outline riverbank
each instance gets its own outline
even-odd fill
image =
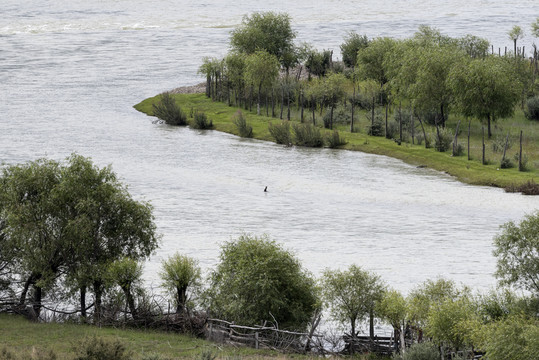
[[[394,157],[412,165],[431,168],[452,175],[462,182],[470,184],[500,187],[512,191],[517,191],[527,184],[533,184],[539,176],[539,154],[536,154],[539,134],[536,124],[528,124],[516,118],[510,128],[513,132],[524,126],[530,127],[523,130],[526,137],[523,147],[528,159],[528,171],[520,172],[516,167],[505,169],[500,169],[501,154],[490,151],[498,137],[486,141],[487,155],[487,165],[481,164],[481,125],[476,121],[471,124],[471,133],[470,148],[471,160],[467,160],[466,151],[463,156],[452,156],[450,152],[438,152],[431,148],[426,149],[424,145],[415,145],[404,142],[400,144],[392,140],[382,137],[370,136],[363,130],[367,125],[364,111],[357,114],[357,127],[361,132],[350,133],[348,125],[343,124],[335,126],[345,138],[347,142],[341,149],[363,152]],[[264,116],[258,116],[252,112],[209,99],[203,93],[196,93],[194,89],[201,91],[205,88],[201,84],[194,87],[179,88],[172,91],[177,103],[188,116],[194,111],[204,112],[213,122],[215,130],[232,134],[239,135],[238,131],[233,121],[234,114],[240,109],[253,129],[253,138],[266,141],[275,141],[267,129],[270,123],[279,124],[281,119]],[[159,101],[160,95],[146,99],[134,106],[137,110],[152,116],[153,112],[152,105]],[[459,144],[466,148],[466,135],[461,124],[461,133],[459,139]],[[448,127],[456,128],[456,120],[449,119]],[[515,150],[511,150],[508,156],[512,157]],[[306,113],[304,118],[309,119],[310,114]],[[325,134],[330,130],[320,129]],[[514,125],[515,121],[520,121],[519,125]]]
[[[279,352],[267,350],[258,350],[245,347],[240,348],[216,343],[182,334],[130,329],[109,328],[69,323],[37,323],[29,321],[22,317],[4,314],[0,314],[0,359],[46,359],[71,360],[88,340],[94,338],[101,339],[108,343],[116,342],[123,345],[132,355],[129,359],[140,360],[202,359],[222,359],[237,358],[260,359],[284,359],[285,357]],[[294,357],[308,359],[308,356],[295,355]],[[8,357],[9,353],[15,357]]]

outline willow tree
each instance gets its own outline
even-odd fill
[[[354,32],[349,32],[340,46],[343,61],[346,66],[353,68],[357,65],[358,52],[363,49],[369,46],[369,40],[366,35],[362,36]]]
[[[524,37],[524,33],[523,29],[519,26],[515,25],[507,34],[509,37],[514,43],[514,56],[517,57],[517,42],[518,40],[523,38]]]
[[[163,285],[169,293],[173,295],[177,313],[182,313],[186,308],[188,300],[188,293],[197,287],[201,278],[201,271],[196,260],[187,256],[176,253],[162,262],[162,271],[160,272],[160,276],[163,282]]]
[[[268,89],[276,80],[279,74],[279,70],[280,66],[277,58],[273,55],[265,51],[256,51],[255,53],[248,56],[245,60],[245,71],[244,75],[246,84],[251,85],[257,88],[257,114],[260,115],[261,95],[263,90]]]
[[[488,137],[492,137],[491,122],[497,119],[511,116],[514,112],[514,108],[519,100],[521,85],[514,75],[514,69],[511,63],[502,58],[490,56],[484,59],[474,59],[467,64],[453,67],[447,81],[455,100],[457,107],[463,115],[473,117],[481,121],[486,120],[488,127]]]
[[[342,100],[346,94],[345,89],[345,85],[347,81],[346,77],[342,74],[336,73],[332,73],[322,79],[322,84],[327,105],[330,107],[330,117],[329,128],[332,129],[333,127],[333,114],[335,108]]]
[[[324,298],[329,306],[332,315],[334,319],[342,323],[348,323],[350,326],[350,334],[354,339],[357,335],[357,330],[358,322],[366,318],[370,318],[370,333],[371,339],[374,335],[374,313],[378,303],[382,300],[383,296],[384,286],[379,276],[364,270],[355,265],[351,265],[347,270],[327,270],[323,272],[322,285]]]
[[[231,32],[230,44],[233,50],[242,53],[249,54],[253,54],[258,51],[264,51],[276,57],[281,63],[289,61],[289,56],[294,48],[293,40],[295,39],[296,34],[292,29],[289,15],[285,13],[265,12],[255,12],[250,15],[245,15],[242,20],[242,24]]]
[[[1,235],[12,248],[18,249],[19,264],[18,269],[24,283],[20,298],[21,305],[26,305],[28,290],[32,287],[34,291],[32,302],[35,313],[38,317],[45,292],[55,284],[61,275],[66,275],[75,288],[80,290],[81,314],[86,315],[86,289],[92,285],[95,296],[95,315],[99,315],[102,296],[105,282],[103,276],[109,263],[123,256],[129,256],[135,259],[146,258],[157,246],[157,238],[150,205],[133,199],[108,166],[101,169],[92,164],[91,160],[78,155],[71,155],[66,165],[52,160],[39,160],[19,165],[8,166],[2,170],[0,181],[0,221],[3,225]]]

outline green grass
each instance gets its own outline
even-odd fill
[[[283,357],[280,353],[267,350],[258,350],[247,348],[235,348],[184,335],[169,333],[127,329],[101,328],[89,325],[46,323],[35,323],[18,316],[0,314],[0,359],[2,349],[5,348],[25,359],[33,352],[44,352],[52,350],[59,360],[72,359],[77,349],[85,339],[95,336],[110,340],[118,339],[123,343],[134,353],[133,360],[141,359],[145,354],[156,353],[167,359],[189,359],[198,358],[202,352],[211,351],[220,358],[244,357],[249,358],[270,358]]]
[[[441,153],[431,149],[425,149],[424,145],[414,145],[404,142],[399,146],[395,141],[379,137],[368,136],[365,131],[368,124],[363,110],[355,116],[355,124],[359,132],[349,133],[349,125],[336,125],[337,129],[344,135],[348,143],[340,148],[345,149],[389,156],[400,159],[410,164],[424,166],[453,175],[460,181],[471,184],[504,187],[516,186],[539,179],[539,124],[525,119],[522,111],[518,110],[514,117],[493,123],[493,140],[486,140],[486,157],[488,165],[481,165],[481,124],[477,121],[472,121],[470,146],[471,160],[467,161],[466,150],[464,156],[454,157],[449,152]],[[238,135],[237,130],[233,122],[233,115],[240,108],[228,106],[224,103],[212,101],[203,94],[175,94],[176,101],[187,112],[192,108],[204,112],[213,121],[215,130]],[[519,172],[518,168],[500,169],[501,153],[492,152],[492,143],[497,136],[504,137],[508,131],[515,138],[513,146],[506,154],[511,158],[518,150],[518,135],[521,129],[524,133],[523,152],[528,158],[528,171]],[[273,141],[268,129],[269,122],[279,123],[279,119],[263,116],[241,109],[253,129],[253,137],[260,140]],[[152,104],[159,99],[159,95],[145,100],[134,106],[138,110],[152,116]],[[463,120],[460,126],[459,144],[467,149],[467,140],[468,122]],[[448,127],[454,131],[457,122],[457,118],[449,118]],[[292,121],[297,121],[299,115],[295,107],[292,113]],[[311,121],[311,113],[305,110],[305,122]],[[320,114],[317,110],[316,115],[317,124],[322,123]],[[427,127],[426,131],[434,131],[432,127]],[[421,133],[419,128],[415,134]],[[262,114],[267,113],[262,109]]]

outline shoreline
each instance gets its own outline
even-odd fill
[[[427,149],[422,145],[413,145],[408,143],[398,144],[393,140],[382,137],[371,136],[359,132],[339,131],[347,139],[347,144],[338,148],[344,150],[359,151],[367,153],[387,156],[398,159],[414,166],[430,168],[447,174],[454,177],[459,181],[467,184],[502,188],[509,192],[520,192],[526,195],[539,195],[539,185],[535,181],[539,176],[539,171],[535,169],[529,171],[521,172],[516,169],[500,169],[497,163],[483,165],[476,160],[466,161],[466,156],[453,157],[447,152],[438,152],[431,148]],[[272,122],[280,122],[280,119],[257,115],[241,108],[214,101],[205,96],[205,83],[200,83],[195,85],[178,87],[167,92],[174,94],[177,102],[186,113],[191,109],[196,109],[205,113],[213,121],[215,130],[239,136],[237,129],[231,119],[236,111],[241,110],[253,127],[253,138],[266,141],[275,142],[268,129],[268,124]],[[153,110],[152,105],[159,100],[160,95],[145,99],[133,107],[149,116],[153,116]],[[330,131],[325,129],[319,129],[324,133]]]

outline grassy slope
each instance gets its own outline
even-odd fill
[[[350,133],[346,125],[338,129],[344,133],[348,143],[343,149],[354,150],[394,157],[413,165],[421,165],[451,174],[463,182],[471,184],[504,187],[521,184],[539,178],[539,126],[524,119],[523,114],[518,114],[513,118],[499,123],[497,127],[506,126],[507,130],[497,129],[497,133],[501,135],[510,130],[512,135],[518,133],[522,129],[525,135],[524,151],[529,157],[528,165],[534,168],[525,172],[519,172],[517,168],[507,169],[499,169],[500,154],[492,153],[490,142],[487,142],[487,158],[492,165],[481,165],[481,126],[476,122],[472,122],[472,133],[471,148],[472,160],[468,161],[466,156],[452,157],[449,152],[441,153],[431,149],[426,149],[422,146],[405,143],[399,145],[393,141],[380,137],[367,136],[364,130],[359,133]],[[178,103],[187,114],[191,108],[203,111],[213,122],[216,130],[238,135],[237,130],[231,119],[238,108],[234,107],[229,107],[219,102],[213,102],[202,94],[175,94]],[[277,122],[281,120],[253,114],[242,109],[253,129],[254,138],[269,141],[274,141],[268,130],[269,121]],[[134,106],[138,110],[152,116],[152,104],[159,100],[159,95],[145,100]],[[458,143],[466,147],[467,123],[461,125],[461,133]],[[363,112],[356,117],[359,118],[358,129],[365,129],[367,124]],[[512,157],[517,150],[518,144],[514,144],[513,148],[507,152],[507,156]],[[451,120],[448,125],[454,128],[456,120]],[[310,113],[305,112],[305,118],[310,120]],[[317,123],[320,115],[316,113]]]
[[[232,356],[254,358],[267,358],[280,356],[280,353],[246,348],[238,349],[187,336],[172,333],[156,332],[137,330],[126,330],[110,328],[100,328],[92,326],[72,324],[34,323],[20,317],[0,314],[0,359],[2,349],[5,347],[25,358],[35,349],[39,352],[53,350],[59,360],[66,359],[72,359],[75,351],[86,338],[95,336],[111,340],[117,339],[124,343],[134,354],[134,359],[141,359],[144,354],[156,353],[168,359],[193,358],[200,357],[200,353],[210,351],[222,358]]]

